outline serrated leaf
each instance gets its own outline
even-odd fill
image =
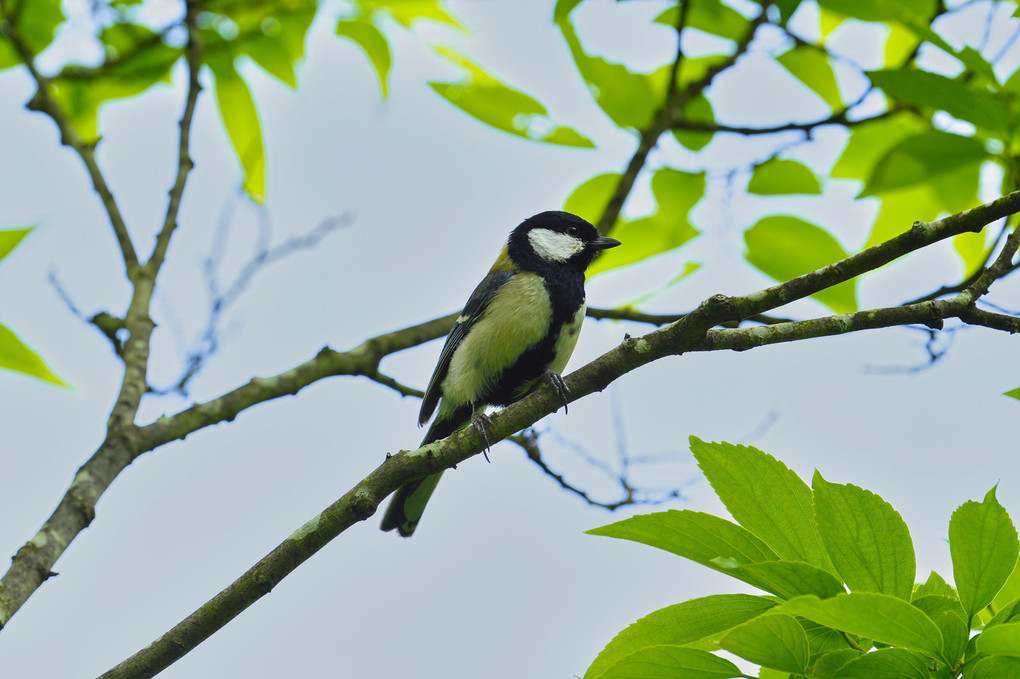
[[[651,178],[651,189],[657,204],[656,211],[650,216],[632,220],[618,220],[608,234],[628,244],[627,252],[620,252],[621,248],[605,251],[588,270],[589,276],[638,262],[678,248],[693,239],[700,233],[690,222],[689,213],[705,194],[706,179],[704,173],[693,174],[670,168],[658,168]]]
[[[908,528],[896,510],[876,494],[854,485],[829,483],[816,471],[812,483],[817,524],[824,544],[838,574],[852,591],[880,592],[909,601],[915,577],[915,556]]]
[[[846,258],[848,253],[833,236],[819,226],[792,216],[779,215],[762,218],[744,234],[747,249],[745,260],[773,279],[783,282]],[[854,278],[816,293],[813,297],[839,314],[857,311],[856,282]]]
[[[0,261],[2,261],[22,240],[26,235],[32,231],[34,227],[26,227],[28,228],[0,230]]]
[[[966,612],[957,598],[938,595],[927,595],[912,600],[911,603],[920,610],[934,620],[939,615],[945,612],[952,612],[962,619],[966,619]]]
[[[815,522],[810,489],[797,475],[777,459],[755,448],[724,443],[708,443],[692,436],[690,442],[692,453],[718,496],[732,516],[749,531],[765,542],[783,559],[805,562],[823,570],[833,571],[832,564],[825,552]]]
[[[938,627],[943,638],[943,657],[950,661],[951,666],[956,666],[957,662],[964,656],[970,637],[970,631],[960,611],[950,610],[935,614],[928,614]]]
[[[976,647],[979,652],[991,655],[999,655],[1020,658],[1020,622],[1013,622],[994,626],[983,631],[976,639]]]
[[[686,27],[698,29],[704,32],[734,41],[739,41],[747,31],[749,22],[747,18],[732,8],[724,4],[719,0],[691,0],[686,17]],[[679,7],[671,7],[662,13],[655,19],[656,23],[663,24],[670,27],[675,27],[679,19]]]
[[[810,90],[825,102],[834,113],[845,108],[833,67],[828,56],[823,49],[809,45],[799,45],[776,57],[776,61]]]
[[[923,652],[935,658],[941,658],[943,642],[938,626],[920,610],[903,600],[889,595],[866,592],[858,592],[822,600],[812,596],[799,597],[782,604],[776,611],[804,617],[820,624],[838,629],[885,644]]]
[[[261,204],[265,197],[265,160],[261,127],[256,107],[246,82],[237,73],[231,60],[209,60],[214,77],[214,86],[218,108],[220,115],[244,172],[244,189],[255,202]]]
[[[336,35],[347,38],[357,44],[368,58],[374,69],[379,81],[382,99],[386,99],[388,95],[388,78],[392,63],[392,58],[388,43],[384,35],[371,22],[362,20],[345,20],[341,19],[336,26]]]
[[[1020,659],[1011,657],[998,656],[980,658],[966,675],[967,679],[1020,679]]]
[[[756,664],[794,673],[800,673],[806,671],[809,658],[807,637],[800,625],[792,616],[778,614],[759,617],[732,630],[718,642],[720,647],[744,659]]]
[[[970,87],[966,83],[934,73],[911,68],[867,72],[869,78],[890,97],[900,102],[942,110],[959,119],[998,133],[1009,134],[1010,126],[1008,112],[1005,105],[986,91]]]
[[[934,595],[958,599],[956,592],[937,572],[931,571],[927,580],[923,584],[917,585],[912,594],[911,599],[912,601],[922,597]]]
[[[903,649],[882,649],[866,654],[844,665],[835,675],[835,679],[930,679],[928,665],[923,656],[911,651]]]
[[[603,679],[704,679],[730,679],[743,676],[739,669],[733,663],[704,651],[672,646],[653,646],[637,652],[623,659],[611,667],[602,675]]]
[[[846,591],[842,583],[831,573],[806,563],[795,561],[767,561],[736,567],[734,575],[758,588],[785,599],[790,599],[798,596],[812,594],[822,598],[827,598]]]
[[[993,487],[981,503],[970,501],[962,505],[953,513],[949,528],[950,549],[954,568],[954,578],[959,597],[969,618],[987,605],[1005,583],[1016,565],[1020,548],[1017,532],[1007,512],[998,502]]]
[[[17,335],[4,325],[0,323],[0,368],[30,376],[66,388],[70,386],[55,374],[40,356],[23,342]]]
[[[598,679],[614,664],[630,654],[647,647],[657,645],[684,645],[718,634],[757,617],[774,607],[776,602],[766,598],[740,594],[701,597],[658,610],[640,619],[619,633],[602,651],[585,674],[583,679]]]
[[[551,119],[545,107],[531,96],[510,87],[495,78],[459,53],[447,48],[440,47],[436,50],[443,57],[467,70],[467,78],[454,83],[428,82],[434,91],[458,108],[487,125],[522,138],[546,143],[583,148],[596,148],[593,142],[571,128],[559,125]]]
[[[757,166],[753,172],[747,190],[750,194],[765,195],[787,195],[800,194],[819,195],[823,192],[818,178],[810,168],[795,160],[774,158]]]
[[[777,559],[776,554],[764,543],[747,530],[724,519],[705,513],[688,510],[669,510],[636,516],[612,524],[587,531],[590,534],[626,539],[662,549],[723,573],[738,577],[733,570],[739,566]]]
[[[964,137],[934,129],[903,139],[892,147],[879,162],[870,176],[860,197],[879,194],[892,190],[927,182],[965,167],[978,165],[989,157],[986,149],[981,141],[972,137]]]

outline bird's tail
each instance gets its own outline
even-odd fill
[[[409,537],[414,533],[426,505],[444,472],[440,472],[404,485],[398,489],[391,499],[381,522],[381,530],[388,531],[396,529],[402,537]],[[443,439],[470,421],[472,410],[469,406],[458,410],[448,417],[437,417],[423,439],[421,446]]]

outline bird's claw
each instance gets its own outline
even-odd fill
[[[491,462],[488,457],[488,453],[491,449],[488,433],[492,428],[492,423],[488,416],[481,412],[474,412],[471,417],[471,422],[474,427],[482,436],[485,443],[485,447],[483,454],[487,462]]]
[[[564,380],[561,375],[548,369],[544,374],[544,377],[556,391],[562,401],[564,408],[564,413],[568,414],[568,390]]]

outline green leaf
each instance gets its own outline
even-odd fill
[[[841,668],[851,661],[861,656],[862,652],[855,649],[846,648],[826,653],[817,658],[812,667],[810,673],[813,679],[833,679]]]
[[[1019,387],[1006,392],[1003,395],[1019,400],[1020,400],[1020,387]]]
[[[651,178],[651,188],[658,207],[653,215],[633,220],[618,220],[610,231],[610,235],[628,244],[628,248],[615,248],[604,252],[587,271],[589,276],[638,262],[678,248],[699,235],[699,231],[690,223],[689,213],[705,194],[706,179],[704,173],[693,174],[670,168],[658,168]]]
[[[794,673],[800,673],[806,671],[809,658],[808,643],[804,630],[794,618],[787,615],[778,614],[759,617],[732,630],[719,641],[720,647],[744,659],[756,664]]]
[[[65,19],[61,9],[61,0],[20,0],[12,11],[18,14],[17,27],[20,34],[29,49],[34,55],[38,55],[52,43],[58,27]]]
[[[923,656],[911,651],[903,649],[882,649],[866,654],[844,665],[835,675],[835,679],[930,679],[928,665]]]
[[[428,82],[430,86],[442,97],[471,116],[495,128],[523,138],[553,144],[585,148],[595,148],[594,142],[570,128],[558,125],[550,118],[545,107],[533,98],[504,84],[458,53],[448,48],[439,47],[436,52],[467,70],[468,77],[457,83]]]
[[[424,19],[450,26],[462,31],[466,31],[463,25],[443,8],[440,0],[360,0],[360,4],[367,10],[381,9],[387,12],[399,23],[407,28],[411,28],[415,22]]]
[[[580,0],[558,0],[553,16],[569,47],[574,63],[600,108],[619,126],[644,129],[649,125],[657,109],[663,103],[669,78],[668,66],[647,75],[633,72],[623,65],[610,62],[600,57],[590,56],[584,49],[569,18],[570,13]]]
[[[816,471],[812,483],[817,524],[827,551],[837,571],[851,591],[880,592],[909,601],[915,577],[915,556],[908,528],[899,514],[879,496],[858,486],[829,483]]]
[[[911,597],[912,601],[922,597],[935,595],[950,598],[958,599],[956,592],[937,572],[931,571],[929,576],[925,583],[918,585],[914,590]]]
[[[998,611],[989,620],[985,625],[985,630],[996,625],[1014,622],[1020,622],[1020,598],[1017,598],[998,608]],[[992,606],[995,607],[994,600]]]
[[[804,617],[820,624],[838,629],[885,644],[920,651],[936,658],[941,658],[943,641],[937,625],[917,608],[899,598],[877,593],[859,592],[823,600],[813,596],[799,597],[782,604],[777,611]]]
[[[268,13],[260,8],[256,15],[243,21],[241,25],[256,24],[242,29],[244,33],[242,39],[232,47],[237,53],[247,55],[268,73],[295,90],[297,86],[295,65],[303,56],[306,37],[316,12],[315,2],[311,0],[298,0],[297,6]],[[235,11],[230,14],[235,18],[239,12]]]
[[[566,211],[581,217],[594,224],[599,221],[620,181],[620,175],[616,173],[605,173],[588,179],[576,188],[565,201],[563,208]]]
[[[901,102],[945,111],[954,117],[998,133],[1010,135],[1009,114],[1004,104],[984,90],[974,88],[959,80],[955,80],[938,74],[911,68],[867,72],[870,79],[890,97]]]
[[[26,235],[32,231],[34,227],[28,227],[26,228],[18,229],[0,230],[0,261],[2,261],[22,240]]]
[[[936,623],[943,638],[943,657],[950,661],[951,666],[955,666],[959,660],[963,658],[970,638],[970,630],[961,613],[951,610],[933,615],[929,613],[929,617]]]
[[[929,128],[914,115],[907,113],[897,113],[892,115],[856,125],[849,129],[849,136],[846,147],[834,167],[831,174],[834,178],[855,179],[863,180],[872,174],[878,164],[893,146],[903,139],[915,135]]]
[[[934,620],[939,615],[945,612],[952,612],[962,619],[966,619],[966,612],[959,601],[955,596],[949,597],[938,595],[928,595],[913,599],[912,604],[927,615]]]
[[[370,61],[375,70],[379,81],[382,99],[386,99],[388,95],[388,78],[392,63],[392,58],[388,43],[382,32],[369,21],[357,20],[345,20],[341,19],[336,26],[336,35],[349,39],[359,46]]]
[[[1007,512],[998,502],[993,488],[988,493],[982,503],[970,501],[960,506],[952,515],[949,528],[950,549],[954,568],[954,577],[960,600],[970,618],[989,603],[1004,584],[1016,565],[1020,548],[1017,532]]]
[[[708,443],[692,436],[690,442],[692,453],[718,496],[735,520],[767,544],[783,559],[805,562],[823,570],[833,571],[832,564],[825,552],[815,522],[810,489],[799,477],[781,462],[756,448],[725,443]]]
[[[995,626],[985,630],[976,639],[976,646],[979,652],[991,655],[1000,655],[1020,658],[1020,622],[1015,622]]]
[[[748,262],[773,279],[783,282],[841,260],[849,255],[835,238],[821,227],[792,216],[777,215],[762,218],[744,234],[747,251],[745,257]],[[849,313],[858,310],[856,296],[856,280],[849,280],[816,293],[813,297],[838,313]]]
[[[640,619],[619,633],[602,651],[585,674],[584,679],[598,679],[613,665],[628,655],[644,648],[657,645],[685,645],[718,634],[757,617],[774,607],[776,602],[767,598],[741,594],[709,596],[691,600],[658,610]]]
[[[40,356],[30,348],[14,333],[4,325],[0,323],[0,368],[24,374],[68,389],[69,385],[54,373]]]
[[[686,22],[686,27],[698,29],[704,32],[734,41],[741,40],[748,29],[749,22],[742,14],[718,0],[690,0],[690,5],[687,11]],[[679,17],[679,7],[671,7],[662,13],[655,19],[656,23],[663,24],[670,27],[676,27]]]
[[[853,650],[845,634],[834,629],[800,617],[799,621],[804,629],[809,642],[809,649],[812,657],[818,656],[837,651],[848,650]]]
[[[775,58],[785,69],[825,102],[833,112],[844,109],[844,104],[834,70],[828,56],[822,48],[809,45],[798,45]]]
[[[790,599],[798,596],[812,594],[824,599],[845,592],[843,584],[830,572],[799,561],[767,561],[735,567],[733,575],[750,584],[785,599]]]
[[[777,559],[776,555],[769,547],[747,530],[724,519],[705,513],[688,510],[670,510],[636,516],[586,532],[590,534],[626,539],[662,549],[733,577],[740,577],[734,570],[739,566]]]
[[[701,650],[670,646],[653,646],[637,652],[623,659],[611,667],[602,675],[603,679],[729,679],[744,676],[733,663]]]
[[[214,86],[218,109],[230,139],[244,171],[244,189],[255,202],[261,204],[265,196],[265,160],[261,128],[255,104],[247,85],[236,71],[231,60],[210,60],[209,63],[214,75]]]
[[[773,158],[758,166],[754,170],[747,189],[749,193],[760,195],[780,195],[803,194],[821,195],[822,191],[821,185],[816,175],[806,166],[795,160]]]
[[[972,669],[967,672],[966,679],[1020,679],[1020,659],[1002,656],[992,656],[979,659]]]
[[[714,112],[708,99],[703,94],[699,94],[686,104],[682,110],[681,119],[686,122],[710,125],[715,122]],[[714,133],[709,131],[687,130],[674,127],[672,131],[674,138],[684,147],[692,151],[698,151],[705,147],[714,138]]]
[[[934,8],[934,0],[819,0],[819,6],[836,13],[869,22],[886,22],[895,17],[911,16],[922,17],[930,17]]]
[[[1009,604],[1020,597],[1020,560],[1004,585],[996,595],[992,602],[991,606],[1000,611]]]
[[[886,153],[868,179],[860,197],[879,194],[890,190],[928,182],[966,167],[977,165],[990,157],[981,140],[971,137],[965,137],[933,129],[901,140]]]

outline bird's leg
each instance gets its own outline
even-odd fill
[[[548,369],[543,375],[543,377],[556,391],[562,400],[564,408],[564,413],[568,414],[568,389],[561,375]]]
[[[488,453],[491,449],[488,433],[492,428],[492,423],[488,416],[480,411],[474,411],[471,417],[471,424],[482,436],[485,443],[485,447],[483,454],[487,462],[491,462],[488,457]]]

